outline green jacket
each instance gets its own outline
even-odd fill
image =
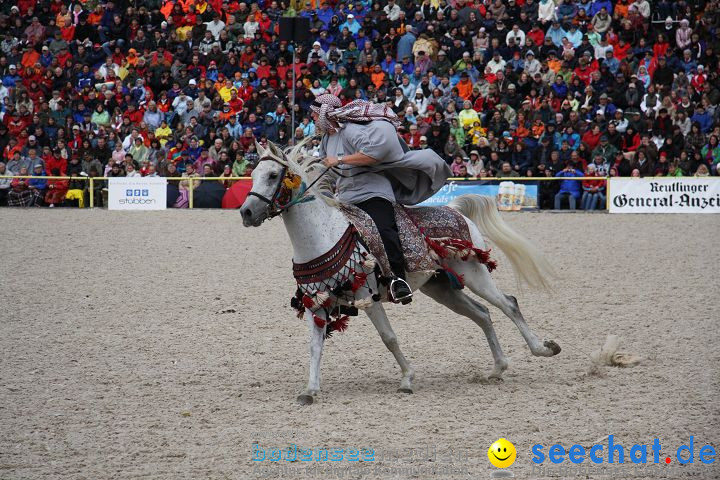
[[[242,161],[235,160],[232,167],[232,176],[237,177],[245,176],[246,171],[248,162],[243,157]]]
[[[595,156],[600,155],[602,156],[605,162],[611,163],[614,159],[615,156],[618,151],[614,145],[608,143],[605,147],[598,145],[592,152],[592,157],[595,158]]]

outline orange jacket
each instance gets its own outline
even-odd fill
[[[377,89],[381,88],[386,77],[386,76],[385,72],[381,71],[382,72],[373,72],[370,77],[371,77],[371,82],[374,84]]]
[[[468,79],[469,80],[462,80],[457,83],[456,86],[458,89],[459,94],[463,99],[467,99],[471,98],[473,86],[472,82]]]
[[[31,50],[23,54],[22,58],[21,63],[25,68],[30,67],[34,67],[35,63],[40,62],[40,54],[32,48]]]

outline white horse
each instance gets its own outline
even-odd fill
[[[288,209],[277,210],[276,197],[288,172],[301,176],[307,182],[308,163],[302,154],[302,145],[283,152],[271,142],[267,149],[258,144],[260,161],[252,174],[253,187],[241,209],[244,226],[258,226],[270,216],[281,214],[293,248],[293,262],[304,263],[322,256],[333,248],[349,226],[348,220],[333,204],[332,200],[317,191],[314,200],[295,204]],[[509,228],[497,211],[494,199],[477,195],[464,195],[454,200],[450,205],[465,217],[475,247],[486,249],[481,231],[506,254],[519,278],[531,286],[547,287],[547,279],[552,273],[552,267],[529,242]],[[484,330],[495,364],[488,377],[500,380],[508,365],[495,332],[487,308],[461,290],[452,289],[447,278],[442,275],[430,276],[410,273],[407,279],[414,291],[418,290],[456,313],[468,317]],[[514,322],[527,343],[533,355],[547,357],[558,355],[561,347],[553,341],[541,341],[529,327],[522,315],[515,297],[503,294],[497,287],[485,265],[471,259],[467,261],[449,258],[446,265],[464,277],[464,284],[474,293],[498,308]],[[386,346],[394,356],[403,372],[398,392],[412,393],[414,372],[401,350],[381,302],[372,302],[370,306],[364,309]],[[320,368],[326,327],[318,328],[310,311],[304,313],[310,332],[310,365],[308,386],[298,398],[300,404],[311,404],[320,390]],[[378,293],[378,286],[374,275],[369,275],[367,285],[356,292],[356,299],[370,296],[369,288]],[[314,313],[324,318],[322,310]]]

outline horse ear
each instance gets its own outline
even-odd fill
[[[277,146],[274,142],[268,141],[269,149],[276,159],[283,161],[286,161],[286,158],[282,149]]]
[[[275,156],[275,153],[273,141],[267,140],[266,144],[267,146],[266,150],[270,155]]]
[[[257,150],[260,159],[262,159],[266,157],[267,151],[257,140],[255,140],[256,152]]]

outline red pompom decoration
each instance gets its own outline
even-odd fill
[[[315,324],[318,328],[322,328],[325,327],[326,321],[322,318],[316,315],[313,315],[314,322]]]
[[[304,295],[302,299],[302,303],[306,308],[311,309],[315,306],[315,303],[312,298],[307,295]]]

